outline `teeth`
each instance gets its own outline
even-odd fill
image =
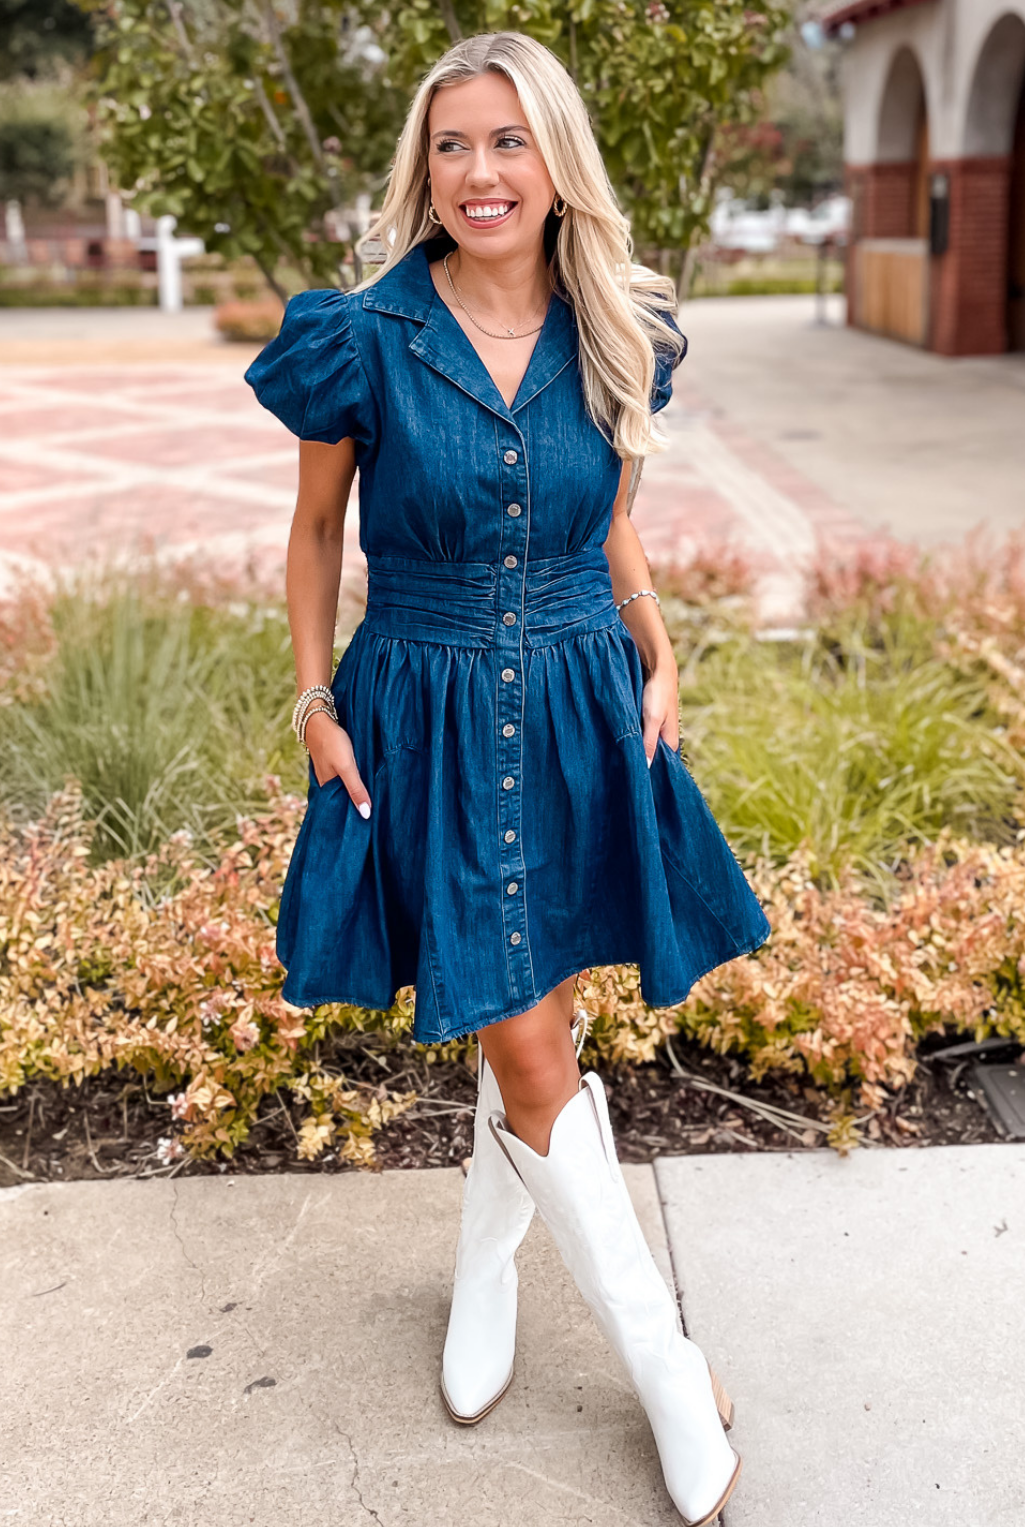
[[[511,203],[498,203],[494,204],[485,204],[472,208],[468,206],[464,209],[470,217],[482,220],[505,215],[511,207]]]

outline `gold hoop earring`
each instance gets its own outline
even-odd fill
[[[561,195],[557,195],[552,205],[552,210],[556,216],[560,217],[564,216],[567,210],[567,204]],[[562,202],[561,208],[557,203]]]
[[[430,202],[428,210],[428,220],[439,225],[442,223],[442,219],[437,214],[433,206],[433,202]]]

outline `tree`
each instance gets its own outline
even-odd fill
[[[841,44],[825,37],[821,25],[812,19],[801,23],[803,14],[812,18],[820,8],[819,0],[799,8],[787,37],[788,57],[785,67],[775,74],[765,90],[765,102],[755,122],[734,129],[733,144],[726,156],[729,165],[726,178],[734,194],[765,206],[775,193],[789,206],[808,205],[827,195],[843,190],[842,106],[838,79]]]
[[[539,38],[563,59],[585,98],[611,178],[632,227],[635,245],[666,251],[665,266],[682,262],[695,235],[705,229],[722,164],[714,152],[719,125],[753,118],[761,83],[785,58],[783,31],[789,13],[780,0],[432,0],[399,0],[396,10],[384,11],[365,0],[131,0],[78,0],[97,15],[99,51],[95,97],[112,179],[146,211],[175,214],[186,228],[229,257],[250,253],[281,296],[274,268],[284,258],[310,283],[338,280],[341,251],[331,240],[330,215],[361,190],[375,196],[384,183],[411,93],[427,68],[459,37],[483,30],[517,29]]]
[[[140,211],[175,215],[182,227],[228,258],[251,255],[280,297],[286,296],[274,272],[281,259],[297,269],[309,285],[338,280],[341,252],[329,226],[329,215],[362,192],[381,188],[407,98],[384,74],[384,53],[375,40],[385,24],[370,5],[344,6],[340,0],[293,0],[286,21],[271,0],[113,0],[78,0],[97,14],[96,77],[90,91],[111,179]]]
[[[88,17],[70,0],[0,0],[0,80],[21,76],[31,79],[49,75],[59,63],[78,64],[88,57],[92,47],[92,26]]]
[[[34,120],[0,121],[0,203],[15,201],[21,204],[56,205],[74,171],[75,159],[71,136],[66,124],[59,120],[39,118]]]
[[[707,227],[717,183],[726,166],[716,152],[717,131],[722,124],[752,120],[760,107],[759,86],[787,57],[783,37],[790,9],[774,0],[586,0],[501,4],[468,0],[409,0],[396,14],[393,66],[404,78],[417,77],[458,35],[510,27],[534,34],[562,58],[584,98],[611,178],[630,221],[635,245],[668,252],[680,266],[694,238]]]

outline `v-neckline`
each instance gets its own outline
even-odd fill
[[[441,307],[454,328],[470,350],[509,414],[513,413],[523,392],[549,327],[554,305],[558,298],[554,290],[550,293],[543,320],[537,334],[525,368],[511,402],[507,401],[488,366],[474,343],[443,296],[431,273],[433,263],[441,263],[441,260],[427,263],[427,274],[437,304]]]

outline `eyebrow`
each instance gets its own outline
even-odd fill
[[[512,131],[529,133],[530,129],[522,124],[511,124],[506,126],[498,128],[492,130],[489,136],[499,136]],[[452,136],[467,137],[465,133],[458,129],[443,129],[431,134],[431,140],[444,136]]]

